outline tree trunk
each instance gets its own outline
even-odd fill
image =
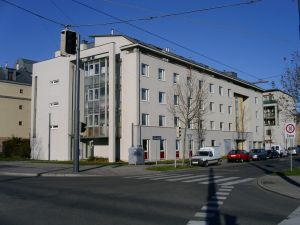
[[[185,152],[186,148],[186,136],[187,130],[186,125],[184,129],[184,134],[183,139],[184,137],[183,142],[183,148],[182,155],[183,153],[182,162],[182,166],[186,165],[185,164],[185,156],[186,150]]]

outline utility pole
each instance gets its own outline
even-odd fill
[[[74,146],[73,167],[73,172],[78,174],[79,170],[79,155],[80,135],[80,127],[79,129],[80,121],[80,36],[77,32],[77,36],[76,55],[76,67],[75,86],[75,96],[74,123],[75,121],[74,132]]]

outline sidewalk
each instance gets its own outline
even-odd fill
[[[46,176],[66,176],[73,177],[96,176],[117,176],[136,175],[149,174],[154,173],[145,169],[150,166],[147,165],[137,165],[139,166],[131,165],[88,165],[80,166],[79,173],[73,173],[73,165],[64,164],[46,163],[38,163],[23,161],[0,161],[0,175],[15,176]]]

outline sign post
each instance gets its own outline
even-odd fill
[[[296,134],[296,124],[291,122],[292,123],[285,123],[285,134],[286,140],[290,139],[290,143],[294,143],[294,141]],[[292,164],[292,153],[290,150],[290,171],[292,172],[293,169]],[[294,146],[289,146],[292,147]]]
[[[152,136],[152,140],[156,140],[160,141],[161,140],[161,136]],[[158,148],[156,144],[155,156],[156,164],[156,168],[157,166],[157,160],[158,162],[157,157],[157,150]],[[158,143],[159,145],[159,142]]]

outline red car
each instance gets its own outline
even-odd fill
[[[236,161],[242,162],[246,161],[249,162],[251,157],[249,153],[247,151],[243,150],[232,150],[228,153],[227,157],[227,161],[229,162]]]

